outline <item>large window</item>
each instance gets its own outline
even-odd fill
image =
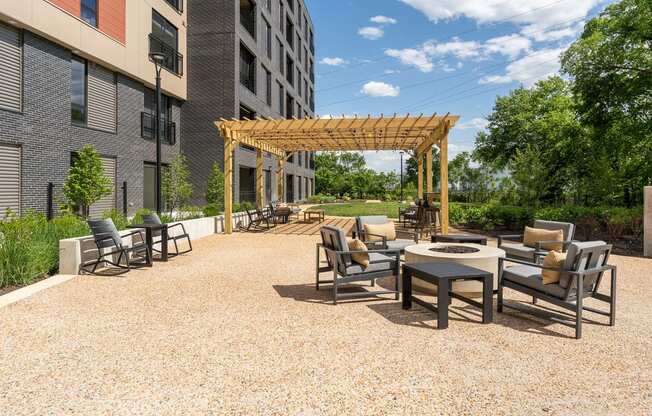
[[[267,57],[271,60],[272,58],[272,30],[271,26],[268,21],[264,19],[265,35],[265,44]]]
[[[166,58],[163,64],[165,68],[177,74],[181,75],[183,66],[183,58],[178,51],[178,29],[156,11],[152,9],[152,32],[150,36],[150,53],[155,52],[162,53]]]
[[[266,80],[265,84],[266,86],[266,104],[270,106],[272,105],[272,75],[270,71],[266,68],[264,68],[265,72]]]
[[[293,86],[294,86],[294,63],[289,54],[286,57],[286,78],[289,83]]]
[[[255,94],[256,92],[256,59],[254,55],[242,44],[240,44],[240,82],[248,89]]]
[[[87,120],[87,68],[86,61],[77,57],[73,57],[71,61],[71,119],[74,124],[85,125]]]
[[[243,27],[250,33],[252,37],[256,38],[256,7],[255,3],[251,0],[240,0],[240,21]]]
[[[183,11],[183,0],[166,0],[167,4],[168,3],[178,11],[180,12]]]
[[[81,18],[89,24],[96,27],[98,26],[98,15],[97,0],[81,0],[81,8],[80,12]]]
[[[284,61],[285,55],[284,46],[281,40],[282,39],[277,38],[277,43],[279,58],[279,66],[278,66],[280,74],[284,74],[285,68],[285,59]]]
[[[141,122],[141,136],[147,139],[151,139],[155,138],[156,108],[156,94],[154,90],[146,88],[144,94],[144,110]],[[161,104],[160,133],[163,140],[169,144],[176,144],[176,123],[172,122],[172,99],[168,96],[162,93],[161,98]]]
[[[284,114],[285,94],[283,85],[279,82],[277,82],[278,91],[279,103],[279,114],[283,115]]]
[[[289,16],[286,16],[286,32],[285,30],[286,39],[290,47],[290,48],[294,49],[294,26]]]

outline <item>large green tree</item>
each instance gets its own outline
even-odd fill
[[[591,147],[597,152],[607,149],[602,156],[601,175],[602,187],[607,186],[609,202],[630,204],[641,202],[643,186],[652,183],[652,96],[652,2],[648,0],[623,0],[607,7],[601,15],[587,23],[581,36],[562,56],[562,70],[573,79],[573,90],[577,97],[577,105],[583,121],[592,128]]]

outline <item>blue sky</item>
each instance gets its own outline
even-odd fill
[[[419,114],[446,113],[461,115],[461,121],[450,134],[450,157],[461,151],[472,150],[475,136],[484,126],[497,95],[503,95],[519,85],[529,86],[559,70],[559,54],[580,35],[584,21],[596,15],[610,2],[602,0],[312,0],[306,0],[316,30],[316,111],[320,116],[339,115]],[[368,164],[376,170],[398,170],[398,154],[391,152],[365,153]]]

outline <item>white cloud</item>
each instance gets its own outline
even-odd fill
[[[374,23],[381,24],[396,24],[397,20],[393,18],[381,15],[371,17],[370,21]]]
[[[452,54],[459,59],[466,59],[480,56],[482,47],[481,44],[475,41],[462,41],[458,38],[454,38],[451,42],[439,43],[433,40],[425,42],[421,47],[424,52],[431,56],[443,56],[448,54]]]
[[[434,68],[434,64],[430,60],[426,53],[422,50],[408,48],[400,50],[394,49],[385,50],[385,55],[399,59],[401,63],[407,66],[414,66],[424,73],[431,72]]]
[[[401,72],[398,70],[388,69],[384,71],[384,74],[390,75],[393,74],[398,74]]]
[[[384,31],[382,28],[378,27],[363,27],[358,30],[358,34],[363,37],[370,40],[376,40],[382,38],[384,35]]]
[[[361,91],[364,94],[373,97],[394,97],[398,96],[400,92],[400,87],[396,86],[382,82],[370,81],[364,85]]]
[[[487,119],[481,118],[474,118],[470,120],[456,125],[456,128],[463,130],[469,129],[480,130],[485,129],[489,123]]]
[[[499,75],[486,76],[479,81],[480,84],[502,84],[516,81],[524,84],[528,88],[538,81],[549,77],[557,73],[560,68],[559,57],[566,48],[558,48],[556,49],[544,49],[511,63],[507,66],[505,74]]]
[[[511,35],[497,37],[487,40],[483,48],[488,53],[495,53],[505,55],[512,59],[518,57],[521,53],[529,50],[531,46],[531,40],[518,34],[513,34]]]
[[[557,41],[565,38],[576,37],[583,31],[585,21],[581,21],[572,26],[565,27],[561,26],[557,28],[549,28],[547,30],[535,24],[525,27],[521,32],[524,36],[528,36],[538,42],[546,42]]]
[[[325,57],[319,62],[326,65],[335,66],[342,66],[348,64],[349,62],[339,57]]]

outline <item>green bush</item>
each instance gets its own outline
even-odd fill
[[[202,207],[194,206],[183,206],[177,214],[174,219],[176,221],[182,221],[200,218],[204,217],[205,215]]]
[[[116,209],[112,209],[103,213],[103,219],[111,219],[118,230],[125,230],[129,224],[129,221],[126,216]]]
[[[234,213],[238,212],[242,212],[254,209],[254,205],[250,202],[246,201],[243,202],[238,204],[233,204],[233,211]]]
[[[223,210],[221,210],[219,206],[215,204],[207,204],[203,209],[203,214],[207,217],[211,217],[218,216],[222,214]]]
[[[146,215],[152,214],[153,212],[152,210],[145,208],[141,208],[136,211],[136,212],[134,216],[131,221],[132,224],[142,224],[143,222],[143,217]]]
[[[308,197],[308,202],[314,204],[319,204],[332,203],[336,201],[336,197],[328,195],[319,194]]]

